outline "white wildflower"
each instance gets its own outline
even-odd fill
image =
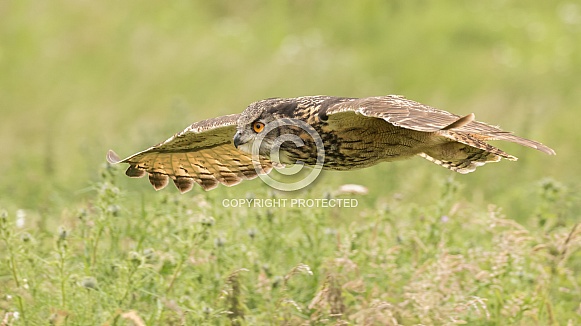
[[[368,193],[368,189],[365,187],[361,185],[355,184],[344,184],[339,187],[335,193],[335,195],[364,195]]]
[[[25,224],[26,212],[22,209],[18,209],[16,212],[16,227],[21,228],[23,228]]]

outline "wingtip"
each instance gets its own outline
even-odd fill
[[[541,151],[549,155],[556,155],[556,151],[551,148],[547,146],[543,145],[541,148],[537,148]]]
[[[109,150],[107,153],[106,158],[108,163],[112,164],[116,164],[120,162],[121,160],[119,156],[113,150]]]

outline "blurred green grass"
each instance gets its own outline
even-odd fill
[[[475,113],[477,118],[547,144],[557,151],[555,158],[510,144],[496,144],[521,160],[487,165],[471,174],[453,177],[463,186],[455,199],[482,208],[490,204],[501,206],[508,217],[536,229],[539,192],[543,180],[555,180],[573,193],[579,190],[581,171],[579,148],[581,136],[575,123],[580,119],[581,87],[581,5],[575,1],[372,1],[343,3],[299,1],[262,2],[198,1],[149,2],[81,1],[59,0],[50,2],[8,1],[0,2],[0,208],[13,212],[20,208],[35,213],[47,233],[66,221],[75,210],[93,201],[106,151],[111,147],[124,156],[159,142],[193,122],[218,115],[241,112],[250,102],[264,98],[322,94],[353,97],[397,94],[459,114]],[[430,207],[440,198],[441,186],[452,173],[419,158],[411,161],[384,164],[351,173],[326,172],[312,191],[329,191],[344,183],[360,183],[371,189],[360,210],[374,209],[397,194],[406,204]],[[146,203],[166,194],[154,193],[145,180],[128,180],[118,170],[116,183],[126,194],[126,204]],[[244,197],[248,191],[267,191],[258,179],[230,189],[222,187],[206,195],[221,198]],[[558,213],[562,227],[570,227],[580,202],[569,199],[562,213]],[[178,191],[169,187],[164,192],[173,194]]]
[[[580,137],[572,122],[578,117],[580,57],[578,7],[575,3],[475,2],[372,2],[339,5],[302,1],[273,3],[247,2],[243,5],[217,1],[212,3],[183,1],[167,3],[55,1],[41,4],[25,1],[2,4],[0,71],[1,145],[2,193],[14,193],[19,206],[36,206],[59,189],[65,194],[85,187],[110,147],[125,155],[164,139],[192,122],[217,115],[242,111],[249,102],[268,97],[325,94],[344,96],[366,96],[396,93],[459,114],[475,112],[478,118],[554,146],[559,156],[549,157],[509,144],[499,144],[522,158],[521,162],[490,165],[462,179],[502,203],[495,180],[511,179],[516,186],[524,186],[541,175],[572,181],[581,173],[574,148]],[[379,166],[367,171],[355,172],[356,179],[413,172],[444,176],[450,173],[418,161]]]

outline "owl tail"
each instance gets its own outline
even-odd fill
[[[498,162],[503,158],[515,161],[517,158],[497,148],[470,134],[451,132],[447,132],[446,136],[447,140],[443,143],[431,146],[419,155],[428,160],[456,172],[464,174],[472,172],[478,167],[490,162]]]
[[[480,150],[477,150],[478,153],[474,153],[469,157],[463,158],[445,158],[441,159],[435,158],[425,153],[420,153],[419,155],[424,158],[432,162],[451,170],[462,174],[466,174],[475,171],[476,168],[489,162],[497,162],[501,159],[500,156]]]

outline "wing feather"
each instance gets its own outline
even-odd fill
[[[107,161],[112,164],[123,163],[129,164],[126,174],[131,177],[139,178],[149,174],[149,181],[156,190],[164,189],[172,178],[175,185],[182,193],[191,190],[195,182],[205,190],[210,190],[221,184],[228,186],[235,185],[246,179],[252,179],[261,174],[267,174],[272,168],[272,164],[269,160],[261,158],[255,163],[251,155],[238,150],[232,145],[232,139],[236,131],[236,124],[240,114],[233,114],[201,121],[195,123],[161,143],[123,159],[110,149],[107,155]]]
[[[380,118],[396,126],[413,130],[425,132],[434,132],[442,130],[452,130],[459,133],[469,134],[474,137],[484,140],[503,140],[530,147],[551,155],[555,154],[554,150],[538,142],[520,137],[494,126],[473,120],[472,114],[463,117],[416,102],[397,95],[384,96],[363,98],[342,102],[328,108],[326,112],[328,116],[335,114],[360,114],[367,117]]]

